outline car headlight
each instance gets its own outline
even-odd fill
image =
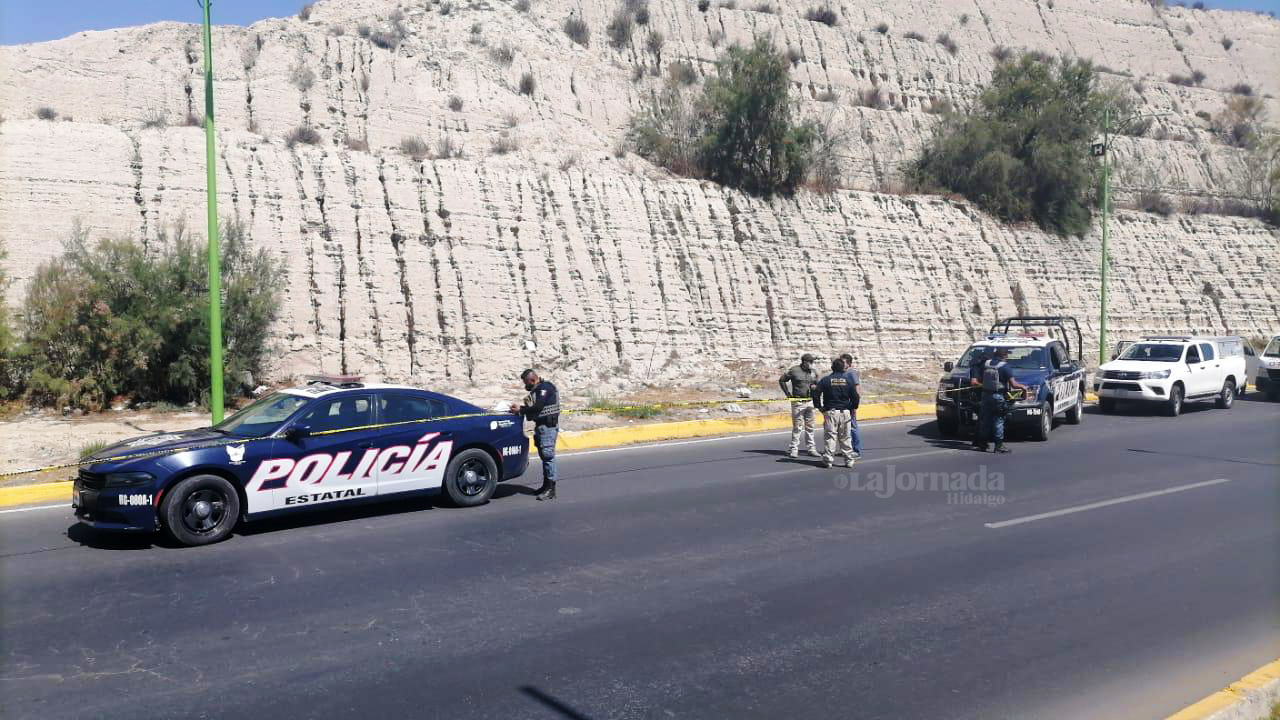
[[[1155,371],[1145,371],[1139,374],[1140,379],[1164,379],[1169,377],[1171,372],[1168,368],[1163,370]]]
[[[1018,404],[1039,404],[1040,385],[1027,385],[1024,392],[1022,399],[1018,400]]]
[[[138,486],[148,484],[154,480],[154,476],[149,473],[143,472],[126,472],[122,473],[110,473],[105,476],[105,487],[123,487]]]

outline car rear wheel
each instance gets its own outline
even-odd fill
[[[224,478],[212,475],[197,475],[183,480],[169,490],[162,501],[161,510],[162,525],[167,535],[180,544],[188,546],[206,545],[220,541],[229,536],[237,523],[240,513],[240,503],[239,496],[232,485]]]
[[[1176,417],[1181,413],[1183,402],[1184,393],[1183,388],[1180,384],[1175,384],[1170,391],[1170,396],[1165,405],[1165,413],[1171,417]]]
[[[1077,425],[1081,423],[1083,418],[1084,402],[1084,391],[1082,387],[1078,394],[1077,401],[1073,407],[1066,412],[1066,421],[1068,424]]]
[[[1047,441],[1051,432],[1053,419],[1052,401],[1050,400],[1042,404],[1039,422],[1033,431],[1033,437],[1038,441]]]
[[[1230,409],[1233,405],[1236,394],[1234,380],[1227,379],[1224,384],[1215,403],[1219,409]]]
[[[496,487],[497,481],[497,467],[491,456],[483,450],[473,448],[460,453],[452,459],[446,469],[444,487],[451,501],[456,505],[464,507],[480,505],[488,502]]]

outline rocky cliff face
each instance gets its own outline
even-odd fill
[[[1141,85],[1144,111],[1165,112],[1147,137],[1117,143],[1121,188],[1159,187],[1172,196],[1233,195],[1242,157],[1214,137],[1197,111],[1218,113],[1230,86],[1245,82],[1258,95],[1280,91],[1280,23],[1258,15],[1079,0],[912,4],[897,10],[874,3],[839,3],[836,27],[804,20],[805,7],[774,3],[775,13],[713,7],[702,13],[694,0],[653,0],[649,19],[620,50],[610,46],[605,28],[618,5],[535,0],[527,14],[506,3],[381,5],[333,0],[317,4],[308,20],[280,19],[215,32],[220,212],[238,219],[288,265],[275,372],[346,371],[422,382],[485,383],[529,361],[574,373],[580,384],[620,373],[639,380],[713,374],[719,360],[766,366],[808,349],[854,348],[864,366],[928,364],[950,357],[999,313],[1075,313],[1092,334],[1097,324],[1099,238],[1063,239],[995,223],[961,201],[881,193],[931,130],[936,102],[967,103],[990,75],[995,44],[1087,56],[1110,68],[1113,81]],[[79,35],[58,42],[0,48],[0,230],[15,298],[38,263],[55,254],[75,219],[96,233],[152,238],[168,223],[203,219],[203,133],[182,120],[202,112],[198,34],[194,26],[163,24]],[[843,192],[765,201],[667,175],[615,149],[629,114],[677,60],[705,74],[723,45],[763,33],[795,51],[794,79],[806,112],[826,116],[849,131]],[[1190,330],[1272,333],[1280,311],[1278,234],[1255,221],[1209,216],[1160,217],[1120,210],[1113,220],[1112,333]],[[414,160],[398,148],[408,136],[420,137],[433,157],[446,138],[463,156]],[[589,48],[573,43],[560,28],[570,13],[581,17],[592,31]],[[321,143],[286,145],[282,136],[302,124],[318,130]],[[1205,72],[1202,88],[1169,84],[1168,74]],[[877,87],[886,108],[859,106],[860,95]],[[43,105],[74,121],[50,122],[32,116]],[[943,31],[957,44],[954,55],[934,37]],[[527,72],[535,87],[520,92]]]

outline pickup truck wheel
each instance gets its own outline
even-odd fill
[[[1066,412],[1066,421],[1068,424],[1077,425],[1081,423],[1083,418],[1084,402],[1084,391],[1082,387],[1079,392],[1076,404]]]
[[[1107,414],[1115,412],[1116,408],[1116,400],[1113,398],[1099,398],[1099,408],[1102,413]]]
[[[1048,440],[1051,432],[1053,419],[1052,405],[1052,401],[1047,401],[1041,405],[1041,413],[1038,424],[1033,431],[1033,436],[1035,440],[1043,442]]]
[[[1183,388],[1180,384],[1174,384],[1170,391],[1170,396],[1165,405],[1165,414],[1171,417],[1177,417],[1180,413],[1182,409],[1184,393]]]
[[[1231,409],[1236,395],[1234,381],[1228,378],[1224,384],[1215,403],[1219,409]]]
[[[938,430],[940,435],[945,438],[954,438],[958,433],[958,422],[954,421],[945,421],[938,418],[937,423]]]

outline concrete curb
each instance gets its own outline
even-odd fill
[[[790,414],[786,412],[744,417],[632,425],[579,431],[565,431],[558,436],[557,447],[558,451],[571,451],[620,446],[657,441],[789,429],[791,425]],[[0,507],[8,507],[65,501],[69,505],[73,481],[61,481],[20,486],[0,488]],[[934,404],[914,400],[866,405],[858,410],[858,420],[870,420],[933,413]]]
[[[1280,699],[1280,658],[1244,676],[1239,680],[1168,717],[1167,720],[1259,720],[1269,717],[1271,705]]]

